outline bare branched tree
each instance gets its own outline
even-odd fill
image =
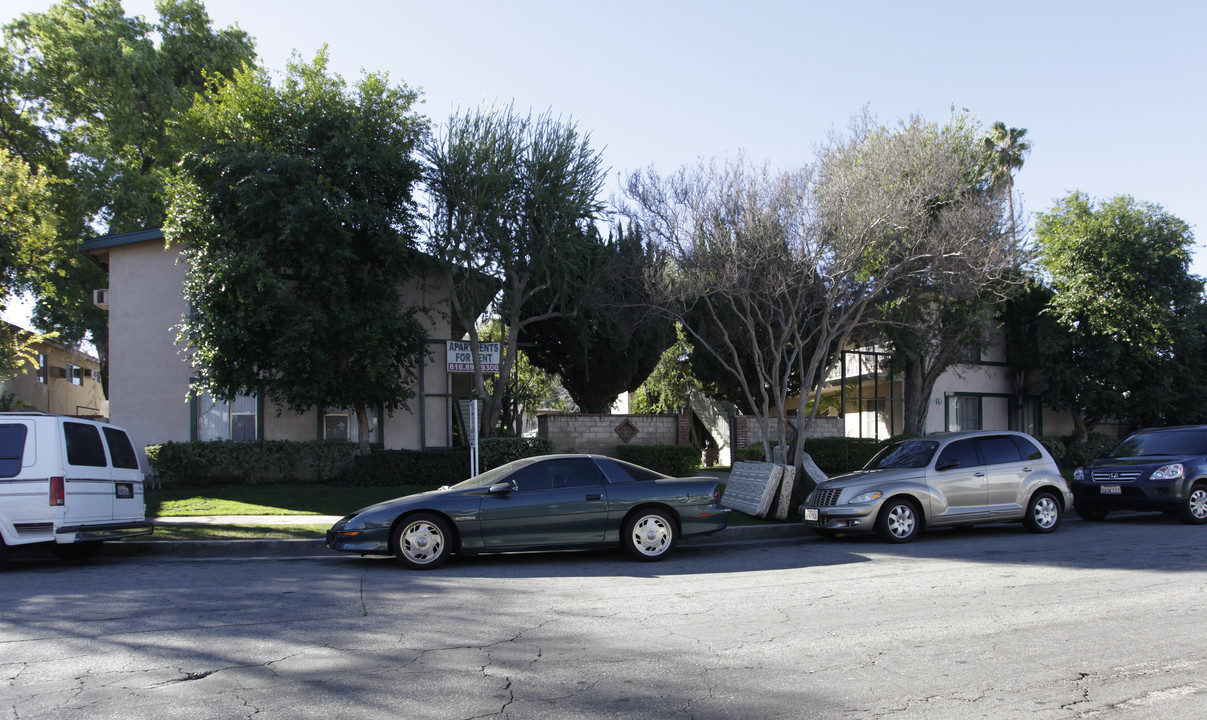
[[[856,118],[846,136],[835,136],[819,151],[817,164],[787,173],[754,166],[741,159],[720,166],[702,163],[664,178],[653,171],[630,174],[625,187],[634,207],[627,208],[648,234],[662,242],[672,260],[671,271],[651,280],[661,288],[679,323],[732,373],[763,426],[766,457],[771,458],[769,438],[788,443],[786,423],[771,423],[784,414],[793,375],[803,390],[797,426],[802,435],[812,420],[829,370],[855,331],[879,318],[871,310],[894,292],[924,279],[949,281],[995,274],[1005,253],[1000,233],[990,233],[1002,211],[968,190],[984,181],[975,140],[968,148],[962,133],[914,119],[893,128],[880,127],[866,112]],[[804,444],[798,444],[793,463],[800,465]],[[702,305],[708,312],[686,312]]]

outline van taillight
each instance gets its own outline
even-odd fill
[[[63,477],[52,477],[50,480],[50,506],[61,506],[65,505],[65,482]]]

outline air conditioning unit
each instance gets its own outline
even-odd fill
[[[94,304],[104,310],[108,310],[109,304],[109,290],[105,288],[94,290]]]

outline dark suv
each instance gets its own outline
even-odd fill
[[[1076,513],[1084,519],[1093,521],[1104,520],[1112,510],[1162,511],[1171,513],[1187,524],[1207,524],[1207,425],[1143,429],[1129,436],[1103,457],[1075,471],[1072,484]]]

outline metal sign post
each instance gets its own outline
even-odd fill
[[[479,404],[477,399],[460,400],[462,419],[463,417],[470,446],[470,478],[479,474],[479,449],[480,445],[479,430]]]

